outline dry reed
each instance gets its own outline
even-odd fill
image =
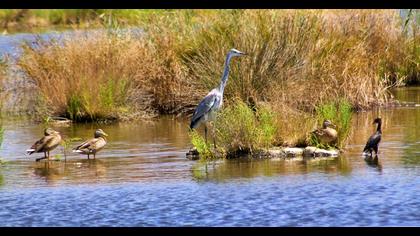
[[[291,139],[283,142],[297,144],[303,139],[301,134],[311,129],[316,122],[312,117],[316,107],[324,103],[345,99],[350,102],[354,109],[367,109],[372,106],[385,103],[390,99],[387,89],[409,77],[418,74],[419,56],[417,45],[418,37],[405,37],[397,11],[391,10],[186,10],[150,13],[137,24],[146,31],[143,38],[135,38],[128,35],[113,36],[106,33],[68,40],[62,44],[41,42],[37,49],[26,46],[19,64],[38,85],[52,114],[68,114],[70,101],[77,105],[81,98],[87,101],[76,114],[94,119],[98,117],[114,117],[120,119],[138,111],[145,110],[154,114],[189,114],[204,94],[218,84],[227,51],[233,47],[248,53],[249,57],[232,61],[231,71],[226,91],[225,99],[236,97],[247,103],[267,102],[278,115],[277,121],[281,132],[292,132]],[[107,101],[101,94],[101,85],[109,89]],[[296,124],[306,124],[303,128]],[[282,133],[278,139],[287,135]],[[72,97],[78,98],[73,102]],[[312,123],[305,122],[312,119]]]

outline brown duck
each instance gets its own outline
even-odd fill
[[[96,156],[96,153],[100,151],[106,144],[107,143],[105,137],[109,136],[101,129],[97,129],[94,134],[94,138],[88,140],[79,145],[73,149],[73,152],[88,155],[88,159],[91,154],[93,154],[95,160]]]
[[[37,153],[44,152],[44,157],[40,158],[37,158],[36,161],[39,161],[43,159],[48,159],[49,161],[50,154],[49,152],[57,147],[60,143],[62,139],[59,133],[59,132],[56,131],[50,128],[46,128],[44,131],[44,137],[37,141],[32,145],[30,149],[26,150],[26,152],[30,155],[34,153]]]
[[[322,144],[335,144],[337,140],[337,131],[329,126],[336,127],[330,120],[324,120],[322,128],[317,129],[312,132]]]

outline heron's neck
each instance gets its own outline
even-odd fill
[[[382,133],[381,128],[381,122],[379,122],[377,126],[377,132]]]
[[[219,90],[223,95],[223,92],[227,82],[229,73],[229,68],[230,62],[232,57],[230,53],[229,53],[226,58],[225,62],[224,69],[220,84],[219,89]]]

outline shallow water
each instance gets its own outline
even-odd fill
[[[41,137],[44,126],[26,121],[4,121],[4,140],[0,156],[7,162],[0,167],[0,226],[230,226],[419,226],[420,219],[420,106],[382,109],[356,114],[353,119],[353,129],[344,155],[337,159],[326,160],[298,161],[273,159],[269,160],[222,160],[207,163],[185,159],[185,154],[190,146],[187,131],[187,121],[164,118],[156,121],[106,125],[88,124],[79,124],[66,127],[55,127],[66,137],[79,137],[85,139],[91,137],[95,129],[100,127],[110,135],[105,149],[97,155],[97,160],[89,160],[84,156],[71,153],[63,160],[63,150],[60,146],[50,154],[54,156],[61,155],[61,161],[35,162],[34,159],[42,154],[25,155],[24,151],[36,140]],[[378,163],[367,162],[360,156],[366,140],[376,127],[370,123],[378,113],[383,119],[383,135]],[[393,92],[401,100],[420,104],[420,88],[403,88]]]

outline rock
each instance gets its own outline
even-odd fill
[[[291,157],[299,156],[303,155],[304,149],[302,148],[285,148],[284,151],[286,154],[286,156]]]
[[[317,149],[314,154],[315,154],[316,157],[337,157],[339,153],[339,151],[337,150],[331,150]]]
[[[199,153],[196,148],[192,148],[186,153],[186,157],[191,160],[198,160],[199,158]]]
[[[283,157],[287,156],[286,155],[285,151],[283,150],[285,149],[277,148],[272,148],[274,149],[270,149],[267,151],[268,155],[268,156],[276,158]]]
[[[311,146],[307,146],[304,150],[303,154],[305,157],[314,156],[317,149],[316,147]]]

